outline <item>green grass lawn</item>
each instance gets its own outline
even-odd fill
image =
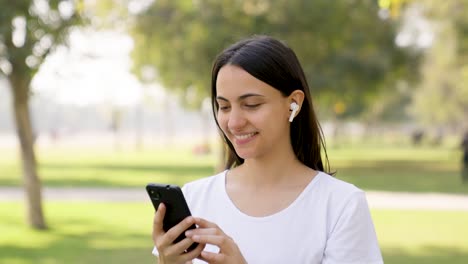
[[[468,211],[417,211],[395,210],[373,210],[372,214],[374,222],[384,258],[386,264],[392,263],[405,264],[442,263],[468,263]]]
[[[39,174],[45,186],[133,187],[140,188],[149,182],[168,182],[181,185],[188,181],[214,174],[216,159],[216,154],[201,156],[193,154],[189,148],[173,148],[149,150],[138,152],[131,150],[114,151],[110,149],[49,149],[37,149],[39,164]],[[417,192],[435,192],[468,194],[468,184],[461,184],[460,170],[460,152],[451,148],[443,147],[436,148],[422,147],[387,147],[367,146],[355,147],[351,146],[344,148],[331,148],[328,152],[332,169],[337,171],[336,177],[352,183],[366,190],[375,190]],[[21,182],[20,166],[16,150],[0,150],[0,186],[19,186]]]
[[[51,229],[47,231],[31,231],[24,222],[24,205],[19,202],[0,202],[0,263],[31,263],[152,263],[150,234],[153,209],[149,203],[85,203],[45,202],[46,218]],[[115,188],[128,187],[142,188],[149,182],[164,182],[182,185],[186,182],[213,174],[216,158],[214,154],[202,156],[194,155],[189,148],[158,149],[141,151],[115,151],[108,149],[50,149],[37,149],[40,176],[44,185],[58,187],[62,186],[101,187]],[[460,193],[468,194],[468,185],[461,185],[459,171],[460,152],[450,148],[437,148],[385,147],[367,146],[362,147],[330,148],[329,153],[332,169],[337,170],[337,177],[353,183],[366,190]],[[384,257],[386,263],[468,263],[468,212],[374,210],[372,212]],[[17,159],[19,155],[15,149],[0,149],[0,186],[21,186],[20,164]]]
[[[168,182],[181,185],[188,181],[214,174],[214,155],[205,155],[201,156],[193,155],[190,149],[174,149],[168,148],[168,150],[134,151],[117,151],[106,149],[38,149],[37,154],[39,162],[39,174],[44,185],[48,186],[113,187],[141,187],[150,182]],[[8,155],[0,150],[0,165],[0,186],[17,186],[21,184],[21,172],[17,154]]]
[[[362,148],[357,146],[337,149],[330,149],[329,154],[331,164],[333,169],[337,170],[337,177],[346,181],[351,182],[360,187],[367,190],[401,191],[408,192],[430,192],[457,193],[468,194],[468,184],[462,184],[460,175],[461,163],[461,152],[448,148],[441,147],[437,148],[425,147],[390,147],[382,148],[374,147]]]
[[[44,231],[34,231],[26,227],[24,220],[24,209],[21,203],[0,203],[0,246],[0,263],[16,264],[27,263],[51,264],[76,263],[154,263],[150,253],[152,248],[151,233],[153,209],[150,205],[141,203],[74,203],[57,202],[45,204],[45,213],[51,230]]]
[[[24,208],[20,202],[0,202],[0,255],[1,263],[18,264],[35,263],[39,264],[72,263],[154,263],[150,252],[152,247],[151,232],[153,209],[150,204],[140,203],[84,203],[46,202],[45,211],[51,229],[46,231],[33,231],[24,224]],[[375,210],[372,213],[386,264],[425,264],[440,263],[463,264],[468,262],[468,212],[419,211]]]

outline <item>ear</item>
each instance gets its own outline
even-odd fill
[[[293,120],[297,115],[300,111],[304,98],[304,93],[300,90],[294,90],[288,97],[288,103],[290,106],[290,111],[289,122],[292,122]]]
[[[294,90],[288,97],[288,105],[294,102],[299,105],[299,108],[298,113],[300,110],[305,97],[304,92],[300,90]]]

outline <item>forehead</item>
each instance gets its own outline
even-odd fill
[[[221,96],[225,98],[232,99],[236,98],[244,94],[249,93],[254,93],[266,96],[280,96],[281,94],[278,90],[266,83],[256,78],[246,71],[239,66],[231,65],[224,65],[218,73],[216,84],[216,90],[217,96]]]

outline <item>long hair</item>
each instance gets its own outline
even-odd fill
[[[312,169],[330,173],[329,163],[326,151],[323,133],[314,110],[308,84],[305,75],[298,59],[293,50],[285,44],[278,40],[268,36],[258,35],[240,41],[230,46],[219,54],[215,59],[212,70],[211,93],[212,108],[214,117],[219,130],[228,148],[227,158],[225,168],[228,169],[243,164],[244,160],[237,155],[233,146],[221,129],[217,119],[217,114],[219,106],[216,100],[217,94],[216,89],[216,85],[218,73],[223,66],[228,65],[234,65],[240,67],[256,78],[268,84],[281,92],[286,97],[296,90],[304,91],[305,97],[299,113],[291,124],[291,141],[294,153],[301,162]],[[325,168],[322,159],[322,150],[327,167]]]

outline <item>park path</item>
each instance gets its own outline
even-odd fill
[[[375,209],[392,209],[415,210],[449,210],[468,211],[468,195],[431,193],[412,193],[396,192],[366,191],[367,197],[370,208]],[[144,188],[52,188],[48,187],[43,189],[44,200],[49,201],[89,201],[112,202],[149,202]],[[0,187],[0,201],[20,201],[24,200],[24,193],[23,189],[15,187]]]

